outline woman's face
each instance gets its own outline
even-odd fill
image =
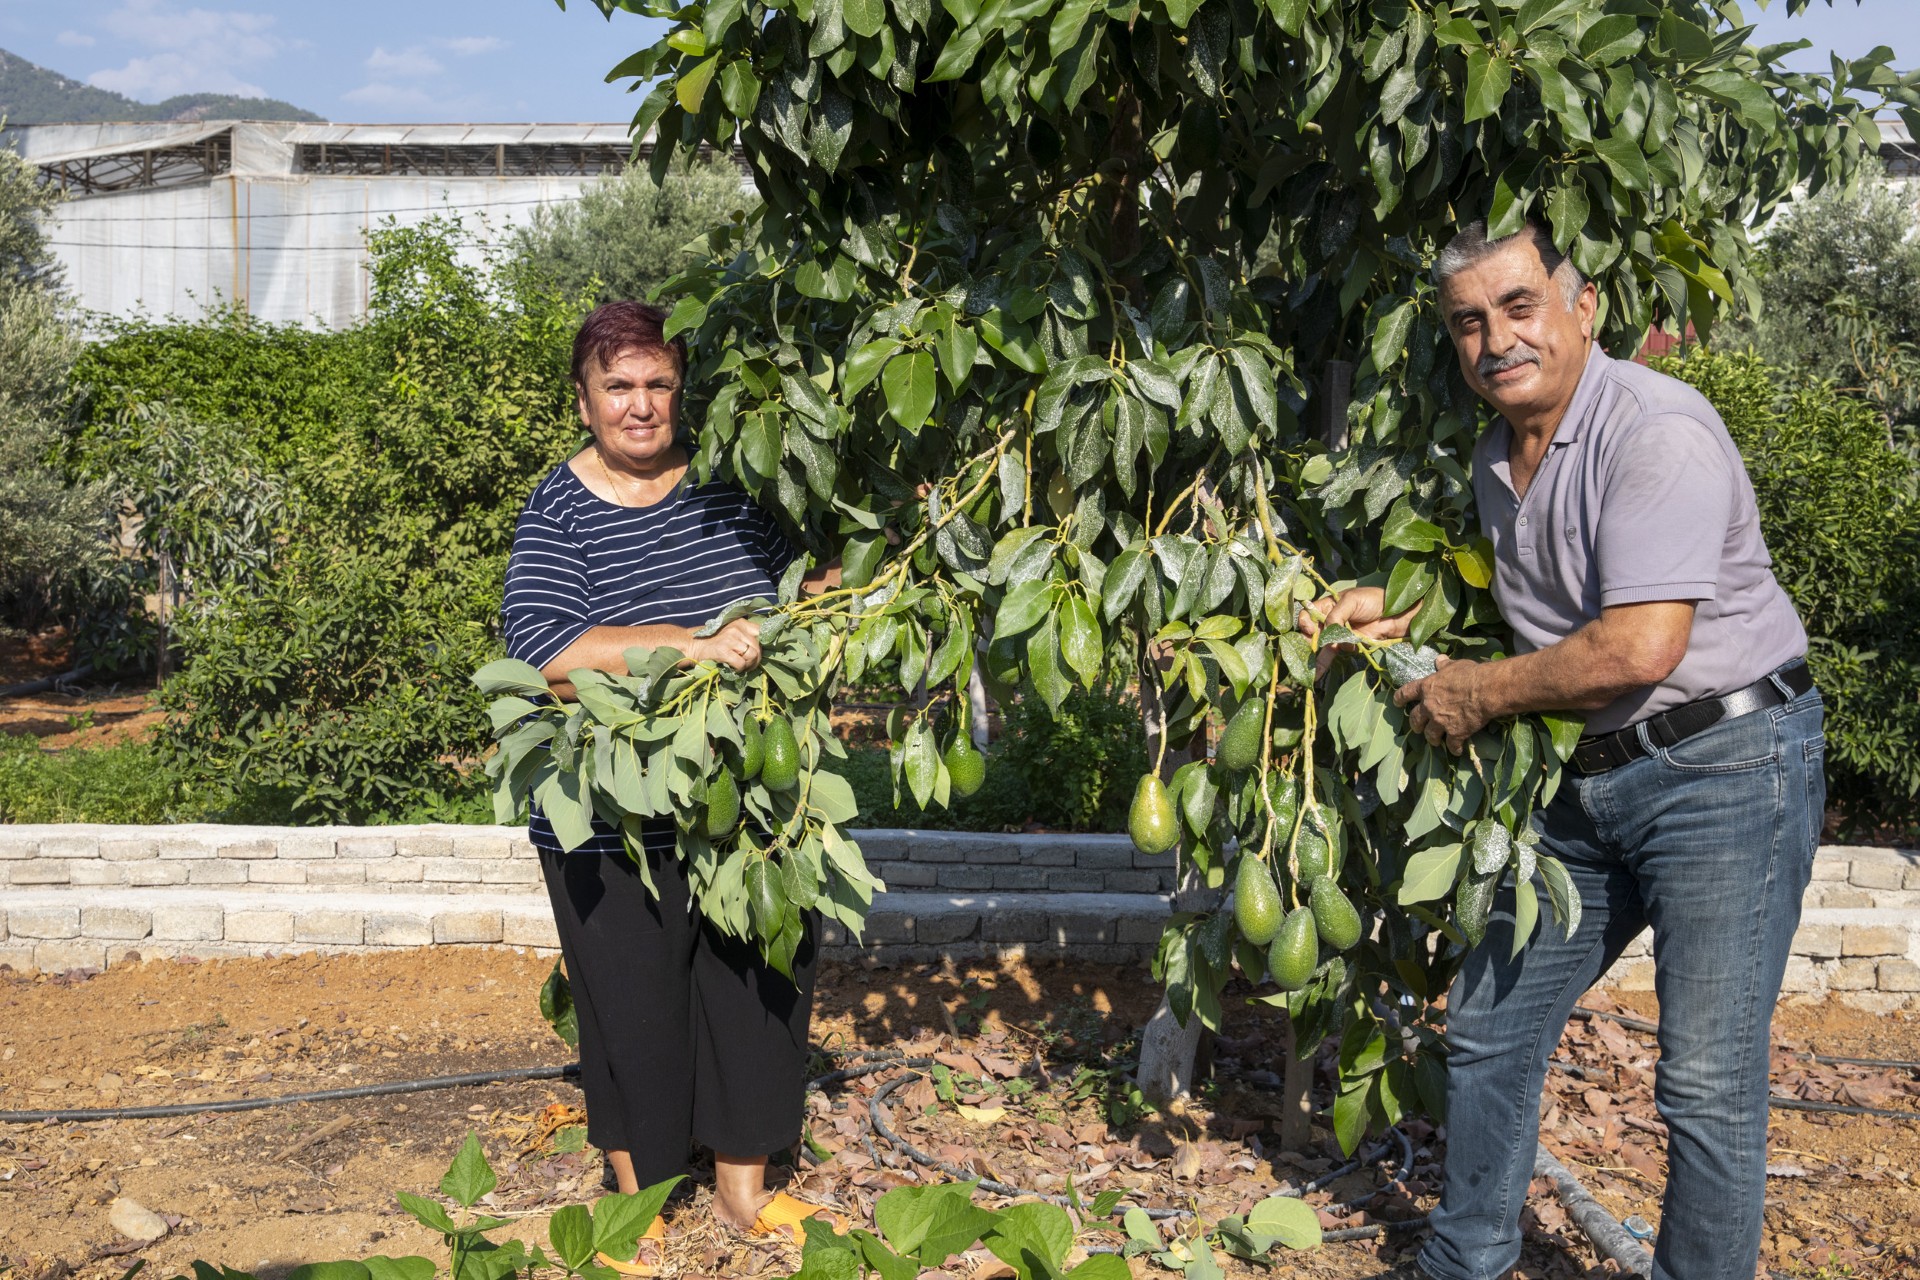
[[[597,358],[588,362],[584,385],[578,388],[578,406],[581,419],[607,457],[645,470],[660,465],[674,445],[681,403],[682,381],[674,354],[668,350],[645,351],[629,347],[604,366]]]

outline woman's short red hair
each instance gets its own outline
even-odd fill
[[[583,321],[573,343],[571,368],[572,378],[576,386],[584,386],[589,361],[596,361],[605,369],[627,351],[654,352],[667,351],[674,355],[678,371],[684,376],[689,361],[685,340],[677,336],[670,341],[664,337],[664,325],[668,315],[664,309],[637,301],[622,300],[605,303],[594,309]]]

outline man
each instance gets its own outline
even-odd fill
[[[1583,710],[1587,728],[1554,803],[1533,818],[1544,850],[1564,861],[1583,899],[1583,921],[1570,939],[1549,921],[1511,961],[1513,890],[1504,889],[1483,944],[1471,953],[1450,995],[1447,1186],[1420,1257],[1388,1274],[1437,1280],[1497,1280],[1519,1260],[1521,1210],[1533,1167],[1544,1070],[1574,1004],[1645,926],[1651,925],[1661,1014],[1656,1104],[1669,1129],[1669,1173],[1653,1275],[1664,1280],[1750,1280],[1757,1262],[1764,1192],[1770,1022],[1824,814],[1822,703],[1804,667],[1805,632],[1772,574],[1745,468],[1714,409],[1686,384],[1601,353],[1593,341],[1597,294],[1538,225],[1493,242],[1479,222],[1459,232],[1435,266],[1440,308],[1467,383],[1500,414],[1474,450],[1474,487],[1483,530],[1495,545],[1494,595],[1515,632],[1515,657],[1489,662],[1453,661],[1396,693],[1414,730],[1458,753],[1485,723],[1521,712]],[[1405,636],[1410,615],[1383,618],[1381,590],[1358,587],[1320,605],[1319,614],[1377,640]]]

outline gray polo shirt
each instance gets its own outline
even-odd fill
[[[1595,347],[1567,412],[1523,500],[1514,493],[1509,462],[1511,431],[1499,418],[1475,445],[1473,479],[1482,528],[1496,550],[1493,592],[1523,654],[1554,644],[1599,616],[1603,607],[1654,601],[1698,602],[1686,656],[1666,681],[1625,695],[1587,718],[1586,733],[1608,732],[1681,704],[1738,690],[1806,651],[1806,636],[1792,604],[1771,573],[1752,488],[1741,458],[1714,408],[1687,384],[1634,363],[1613,360]]]

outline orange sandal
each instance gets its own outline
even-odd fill
[[[664,1258],[665,1227],[663,1219],[657,1216],[636,1243],[634,1257],[628,1260],[621,1260],[602,1252],[596,1253],[596,1260],[602,1265],[610,1268],[622,1275],[640,1280],[648,1280],[661,1274]],[[649,1241],[656,1246],[652,1251],[655,1261],[645,1263],[639,1259]]]
[[[752,1235],[772,1235],[784,1233],[790,1236],[795,1244],[805,1244],[805,1230],[802,1224],[805,1220],[816,1217],[824,1219],[836,1234],[845,1234],[849,1224],[845,1217],[823,1206],[811,1205],[779,1191],[760,1211],[750,1231]]]

